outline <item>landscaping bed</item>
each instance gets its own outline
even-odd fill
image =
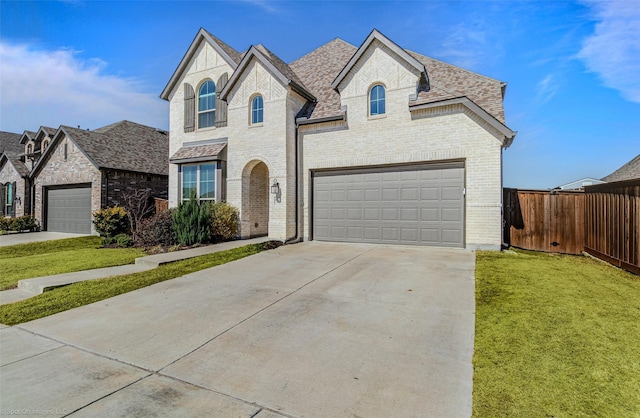
[[[474,365],[473,411],[475,417],[640,416],[640,299],[640,278],[606,264],[586,257],[558,255],[517,250],[504,252],[478,252],[476,272],[476,327]]]

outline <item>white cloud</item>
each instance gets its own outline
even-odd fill
[[[537,84],[537,97],[539,101],[543,103],[548,101],[555,96],[557,92],[559,87],[559,83],[555,79],[554,74],[549,74],[542,80]]]
[[[36,130],[42,125],[56,127],[62,124],[94,129],[124,119],[164,129],[168,128],[168,104],[160,99],[156,93],[143,92],[143,86],[138,81],[106,74],[106,63],[98,59],[82,60],[75,51],[63,49],[55,50],[38,50],[26,45],[9,44],[0,40],[0,129],[20,133],[25,130]]]
[[[449,59],[451,62],[464,68],[474,68],[482,59],[487,44],[486,33],[481,24],[476,21],[476,24],[470,25],[466,23],[462,23],[456,26],[447,37],[443,40],[441,49],[438,54]]]
[[[589,71],[597,73],[601,78],[605,86],[618,90],[625,99],[640,104],[640,2],[634,1],[622,1],[598,0],[583,3],[592,9],[598,22],[595,27],[594,34],[585,39],[578,57],[584,61]]]

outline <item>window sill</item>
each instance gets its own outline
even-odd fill
[[[258,128],[263,127],[263,123],[256,123],[255,124],[251,124],[250,123],[249,128]]]
[[[386,112],[385,114],[375,115],[371,116],[370,114],[367,119],[368,120],[372,120],[385,119],[387,116]]]
[[[211,131],[217,129],[215,126],[210,126],[212,127],[201,128],[197,128],[194,132]]]

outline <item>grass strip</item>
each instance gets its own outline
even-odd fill
[[[102,239],[98,236],[85,236],[83,237],[69,238],[57,240],[20,244],[10,246],[0,247],[0,259],[4,259],[31,256],[66,251],[70,251],[82,249],[99,248],[102,244]]]
[[[0,290],[15,288],[19,280],[92,269],[130,264],[134,262],[136,258],[145,255],[140,248],[101,248],[101,238],[96,236],[83,237],[66,239],[44,242],[30,243],[0,248]]]
[[[268,243],[252,244],[237,248],[162,265],[155,269],[148,271],[96,280],[81,282],[55,289],[25,300],[10,304],[0,306],[0,323],[7,325],[15,325],[92,303],[157,283],[185,275],[194,272],[223,264],[249,256],[270,248]]]
[[[591,416],[614,417],[640,416],[640,296],[640,278],[609,265],[584,257],[557,255],[524,251],[478,252],[476,271],[476,324],[474,366],[473,417],[571,417]]]

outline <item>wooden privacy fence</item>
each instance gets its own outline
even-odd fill
[[[504,188],[504,243],[525,249],[557,253],[580,254],[584,249],[584,229],[585,198],[584,191],[550,191],[510,189]]]
[[[640,274],[640,179],[589,186],[585,188],[586,203],[585,222],[585,250],[595,256],[636,274]]]

